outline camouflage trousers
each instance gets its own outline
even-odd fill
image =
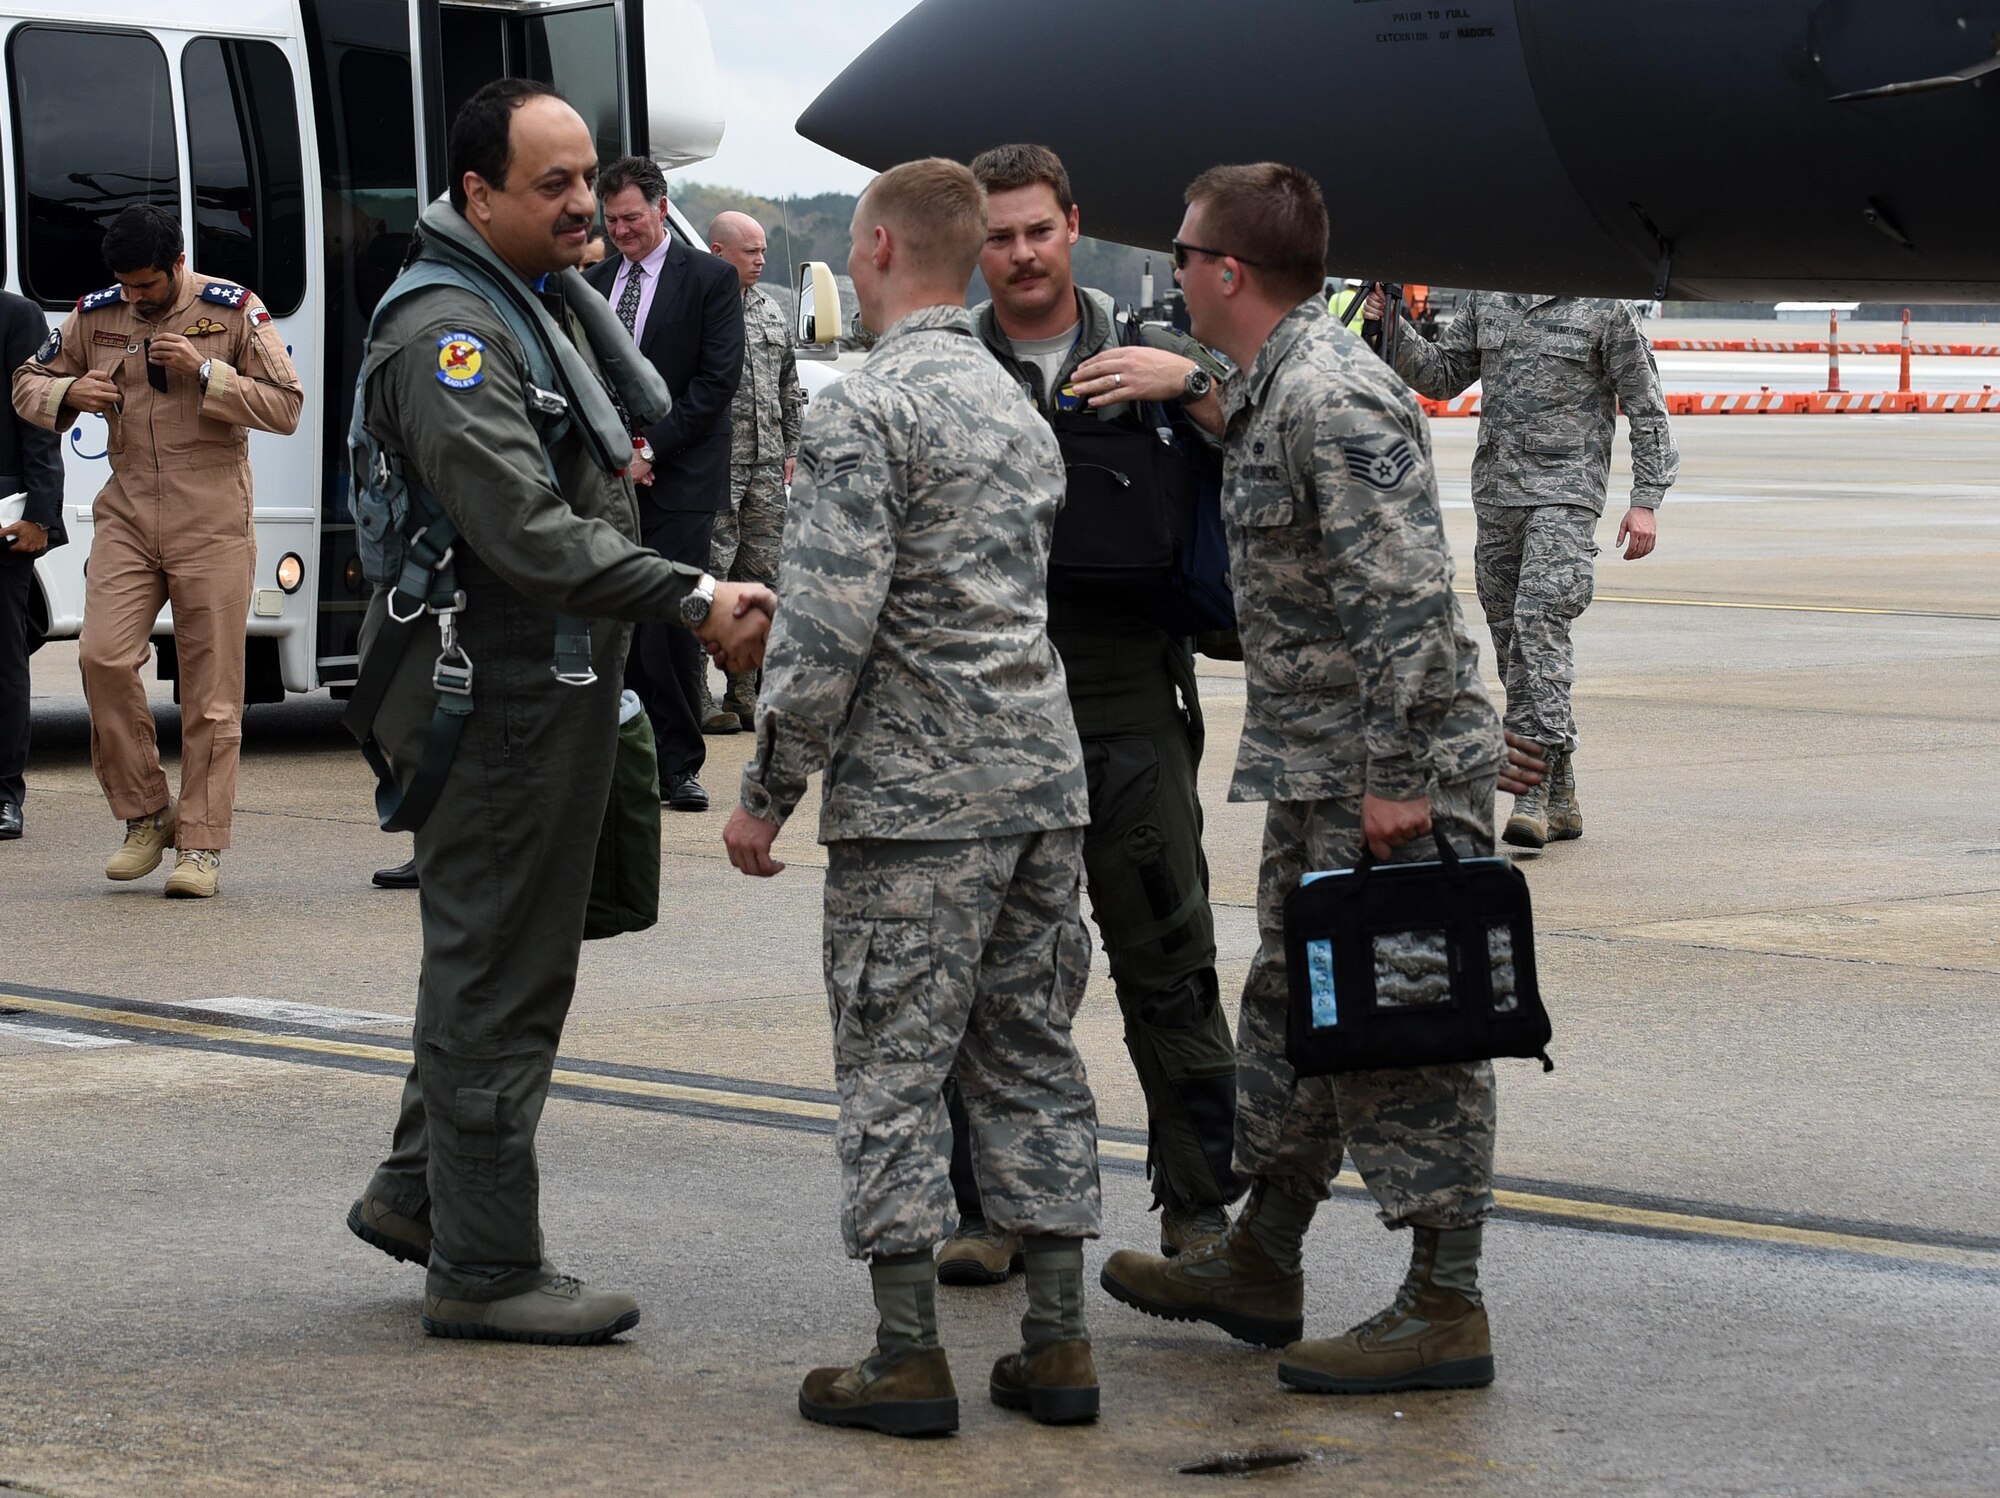
[[[778,575],[787,502],[782,463],[731,464],[730,510],[717,515],[712,535],[710,572],[719,580],[756,582],[775,587]]]
[[[1481,1222],[1491,1209],[1496,1103],[1490,1061],[1298,1078],[1285,1057],[1288,988],[1282,905],[1306,872],[1353,866],[1361,857],[1360,797],[1269,804],[1259,873],[1258,912],[1260,946],[1245,983],[1237,1040],[1239,1083],[1235,1167],[1242,1174],[1284,1178],[1296,1195],[1326,1199],[1346,1149],[1388,1225],[1451,1228]],[[1430,801],[1434,821],[1463,855],[1490,855],[1494,847],[1494,776],[1435,787]],[[1436,846],[1428,836],[1398,849],[1394,862],[1434,858]]]
[[[1585,610],[1593,597],[1598,514],[1583,505],[1497,506],[1478,504],[1475,573],[1478,597],[1487,619],[1504,688],[1506,727],[1545,746],[1573,750],[1577,738],[1570,696],[1575,671],[1570,626]]]
[[[1097,1237],[1101,1210],[1094,1099],[1069,1027],[1088,978],[1090,943],[1080,912],[1082,829],[1064,829],[984,839],[944,841],[854,840],[831,843],[825,891],[824,952],[840,1110],[835,1136],[843,1183],[842,1228],[849,1256],[893,1255],[928,1249],[948,1234],[957,1217],[947,1170],[950,1142],[943,1088],[954,1076],[970,1118],[976,1176],[986,1217],[1003,1231]]]

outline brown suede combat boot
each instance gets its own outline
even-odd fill
[[[935,1269],[928,1249],[873,1257],[869,1265],[872,1292],[880,1320],[873,1350],[851,1367],[822,1367],[810,1372],[801,1386],[798,1402],[801,1416],[821,1424],[870,1429],[893,1436],[912,1437],[949,1434],[958,1428],[958,1400],[946,1357],[937,1340]]]
[[[1030,1413],[1033,1419],[1042,1424],[1067,1424],[1094,1421],[1099,1413],[1100,1392],[1090,1341],[1080,1338],[1052,1343],[1032,1352],[1025,1351],[1006,1355],[994,1363],[988,1387],[992,1402],[1002,1408]]]
[[[799,1391],[799,1410],[805,1418],[827,1425],[866,1428],[894,1436],[913,1437],[948,1434],[959,1428],[958,1400],[945,1352],[939,1347],[905,1350],[896,1358],[876,1350],[850,1368],[818,1368],[808,1374]]]
[[[1170,1259],[1132,1250],[1120,1250],[1111,1256],[1100,1273],[1100,1285],[1112,1297],[1140,1311],[1166,1319],[1207,1322],[1244,1341],[1268,1347],[1282,1347],[1297,1340],[1303,1333],[1303,1274],[1277,1266],[1257,1241],[1252,1229],[1267,1190],[1261,1181],[1228,1232]]]
[[[1277,1368],[1281,1384],[1312,1393],[1363,1394],[1422,1389],[1474,1388],[1491,1384],[1495,1375],[1488,1318],[1475,1283],[1481,1229],[1476,1226],[1449,1231],[1416,1227],[1411,1270],[1393,1304],[1336,1339],[1297,1342],[1286,1348]]]
[[[994,1228],[982,1219],[972,1219],[963,1223],[946,1241],[936,1257],[936,1274],[938,1282],[957,1287],[998,1285],[1005,1282],[1011,1273],[1023,1268],[1023,1254],[1020,1236]]]

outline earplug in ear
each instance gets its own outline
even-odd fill
[[[1225,270],[1222,274],[1221,278],[1225,283],[1229,283],[1233,282],[1233,272]]]

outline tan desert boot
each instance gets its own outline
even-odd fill
[[[124,842],[106,864],[105,877],[115,881],[132,881],[152,873],[160,864],[167,849],[173,845],[177,808],[171,800],[164,809],[150,815],[127,821]]]
[[[164,894],[169,898],[208,898],[218,894],[220,851],[204,849],[183,849],[178,851],[174,870],[165,881]]]

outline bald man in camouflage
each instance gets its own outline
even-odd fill
[[[1679,469],[1652,350],[1628,301],[1474,291],[1435,344],[1404,323],[1397,348],[1396,371],[1423,396],[1446,400],[1480,381],[1482,419],[1471,479],[1477,522],[1474,575],[1505,688],[1507,728],[1550,750],[1550,777],[1517,799],[1503,833],[1506,843],[1531,848],[1583,835],[1573,758],[1578,739],[1571,701],[1575,665],[1570,630],[1593,598],[1597,524],[1605,506],[1616,415],[1622,407],[1630,428],[1633,476],[1630,505],[1616,536],[1627,560],[1639,560],[1655,549],[1656,512]],[[1382,293],[1371,289],[1364,315],[1380,317]]]
[[[717,517],[712,538],[710,572],[719,580],[777,584],[788,488],[792,482],[807,396],[798,377],[790,327],[775,301],[757,287],[767,258],[767,235],[750,215],[732,211],[719,214],[709,228],[710,250],[737,269],[743,296],[745,344],[742,374],[731,409],[730,509]],[[706,669],[701,673],[699,711],[703,733],[724,734],[754,727],[757,673],[731,673],[722,703],[714,702]]]

